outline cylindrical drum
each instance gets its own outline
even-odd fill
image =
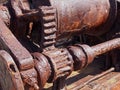
[[[116,15],[116,0],[43,0],[44,1],[40,0],[41,1],[37,1],[40,3],[39,5],[53,6],[54,7],[57,9],[57,17],[56,17],[58,21],[57,22],[58,30],[57,35],[60,36],[64,34],[69,33],[71,35],[72,33],[76,33],[78,34],[82,32],[85,33],[92,35],[101,35],[106,32],[110,29],[115,19]],[[39,3],[36,3],[36,4],[37,5]]]

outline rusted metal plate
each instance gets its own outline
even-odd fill
[[[0,86],[1,90],[24,90],[24,88],[22,80],[18,69],[15,63],[10,55],[5,51],[1,50],[0,53]]]

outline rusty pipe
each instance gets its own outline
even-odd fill
[[[96,56],[103,54],[110,51],[114,49],[120,48],[120,38],[117,38],[112,40],[96,45],[91,47],[87,45],[83,45],[79,44],[72,46],[68,47],[68,50],[72,56],[74,61],[74,70],[82,70],[80,69],[84,68],[93,61]]]
[[[94,52],[94,55],[97,56],[112,50],[118,48],[120,48],[120,38],[115,38],[115,39],[102,43],[91,47]]]

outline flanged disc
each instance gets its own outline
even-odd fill
[[[12,58],[6,51],[1,50],[0,53],[0,90],[24,90],[23,83],[19,72],[17,67]]]

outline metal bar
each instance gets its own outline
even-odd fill
[[[120,48],[120,38],[118,38],[111,40],[97,45],[91,47],[94,52],[94,55],[97,56],[112,50],[118,48]]]

